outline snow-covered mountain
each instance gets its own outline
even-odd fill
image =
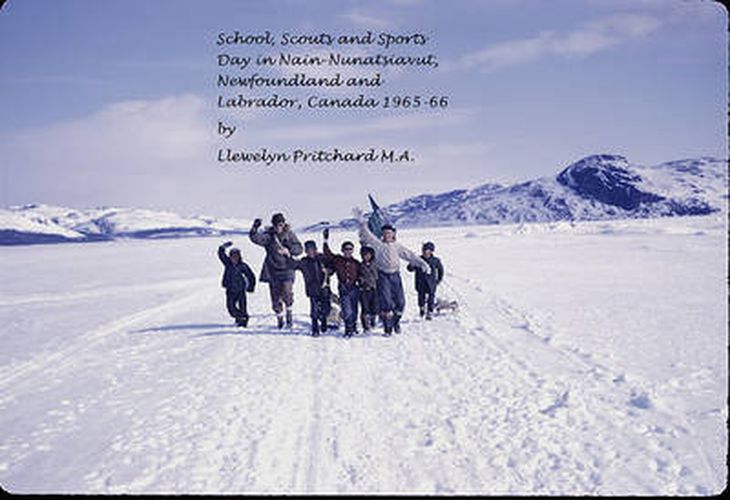
[[[247,220],[214,218],[199,215],[186,217],[170,212],[128,208],[99,208],[82,210],[38,204],[31,204],[0,209],[0,245],[67,242],[78,242],[107,240],[119,238],[163,238],[247,233],[251,222]]]
[[[383,208],[389,221],[402,227],[411,227],[556,221],[563,220],[594,220],[694,215],[708,214],[726,208],[728,195],[727,161],[708,157],[668,162],[653,166],[641,166],[629,163],[623,156],[603,154],[586,157],[570,165],[554,177],[545,177],[508,186],[486,184],[470,190],[456,190],[439,194],[423,194]],[[354,219],[344,219],[334,226],[349,229],[355,226]],[[315,230],[323,226],[321,222],[306,229]]]
[[[587,157],[572,164],[553,177],[545,177],[508,186],[490,183],[469,190],[463,189],[436,194],[424,194],[384,207],[388,220],[401,227],[449,226],[453,225],[642,218],[707,214],[726,208],[728,196],[728,161],[707,157],[668,162],[653,166],[634,165],[622,156],[604,154]],[[238,234],[246,234],[250,225],[250,220],[217,218],[202,216],[182,216],[171,212],[128,208],[100,208],[83,210],[35,204],[0,209],[0,245],[94,241],[121,238],[160,238]],[[350,230],[356,224],[350,217],[337,223],[333,226]],[[305,227],[304,231],[321,229],[327,222]]]

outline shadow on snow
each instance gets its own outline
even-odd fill
[[[228,323],[208,323],[176,324],[155,326],[131,331],[131,333],[144,333],[185,331],[198,330],[211,330],[192,335],[191,337],[207,337],[223,335],[234,335],[238,336],[253,335],[305,336],[311,338],[311,322],[294,319],[292,329],[279,329],[273,324],[272,315],[260,315],[251,315],[249,320],[260,319],[272,321],[272,325],[262,324],[251,324],[244,328]],[[324,333],[320,333],[320,337],[343,337],[343,328],[330,329]],[[353,338],[380,337],[381,333],[365,333],[361,331]]]

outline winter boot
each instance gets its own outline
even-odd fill
[[[393,330],[396,334],[400,334],[401,333],[400,322],[401,315],[397,314],[395,314],[393,318]]]
[[[432,311],[430,310],[428,310],[425,317],[426,320],[432,320]]]
[[[325,333],[327,331],[328,327],[327,321],[326,319],[322,319],[321,322],[320,331],[321,333]]]
[[[384,328],[384,333],[383,335],[387,337],[391,336],[393,330],[392,317],[386,316],[382,317]]]
[[[293,324],[292,311],[289,309],[287,309],[286,314],[286,327],[287,329],[291,329]]]
[[[284,325],[284,318],[282,314],[277,314],[277,328],[279,329],[283,329]]]
[[[318,326],[316,322],[313,322],[312,325],[311,330],[311,334],[313,337],[317,337],[321,334],[320,333]]]
[[[426,311],[424,307],[420,307],[419,314],[422,319],[426,314]]]

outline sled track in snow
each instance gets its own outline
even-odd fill
[[[210,283],[210,279],[206,278],[196,279],[179,279],[143,284],[97,287],[62,293],[47,293],[5,297],[0,296],[0,307],[34,304],[45,304],[55,302],[63,302],[96,298],[100,296],[131,294],[150,291],[165,291],[178,289],[193,288]]]
[[[224,346],[208,343],[203,348],[193,336],[183,348],[189,350],[205,349],[205,363],[193,365],[184,380],[162,380],[159,384],[175,386],[177,391],[159,404],[157,412],[136,412],[131,427],[122,431],[114,438],[116,453],[107,454],[99,470],[86,476],[87,483],[92,491],[117,492],[172,491],[223,492],[259,491],[310,491],[316,488],[322,463],[332,463],[331,453],[338,443],[333,430],[326,427],[327,418],[319,418],[320,413],[332,416],[330,406],[325,407],[323,395],[335,392],[327,385],[337,380],[339,366],[332,351],[333,343],[326,344],[320,339],[302,339],[302,335],[286,334],[258,337],[232,329],[229,338],[237,340]],[[120,481],[115,472],[119,451],[131,457],[132,465],[143,470],[130,482]],[[298,355],[270,358],[270,348],[278,342],[281,354],[295,348]],[[150,458],[149,448],[172,451],[156,460]],[[255,329],[265,327],[257,317],[250,326]],[[179,469],[186,470],[184,482],[179,481]],[[153,440],[149,435],[148,428],[158,428]],[[191,403],[189,397],[192,392],[201,396]],[[172,425],[160,428],[159,421],[169,421]],[[179,442],[190,444],[180,450]],[[297,321],[295,326],[300,330],[304,325]],[[120,401],[127,408],[130,402]]]
[[[274,329],[271,314],[253,316],[248,330],[205,322],[223,315],[220,289],[212,285],[120,318],[78,335],[59,352],[41,353],[30,362],[10,364],[0,371],[0,400],[10,404],[15,397],[32,398],[39,384],[62,384],[95,375],[88,390],[77,393],[77,401],[48,400],[50,411],[33,422],[29,434],[10,434],[6,443],[13,446],[9,463],[22,463],[53,447],[81,421],[96,455],[92,467],[85,463],[70,491],[115,493],[172,492],[240,493],[373,492],[565,494],[628,493],[704,493],[716,485],[703,452],[678,443],[692,433],[688,426],[653,403],[652,390],[592,359],[586,352],[554,344],[552,327],[469,279],[448,273],[442,289],[459,300],[460,315],[443,315],[428,323],[417,318],[414,293],[410,292],[402,334],[386,339],[376,335],[346,339],[328,334],[316,339],[306,336],[307,314],[295,313],[295,331],[287,334]],[[257,293],[250,302],[251,311],[268,310],[266,293]],[[85,359],[106,354],[111,358],[107,364]],[[307,309],[298,297],[299,311]],[[23,438],[31,446],[20,449]]]
[[[447,273],[448,280],[443,280],[449,292],[458,298],[466,324],[474,331],[482,333],[526,371],[519,375],[527,384],[537,381],[541,386],[546,378],[553,378],[558,389],[553,403],[539,412],[553,416],[577,403],[584,407],[588,425],[585,430],[589,432],[597,426],[623,438],[626,444],[641,443],[630,452],[641,459],[624,454],[613,458],[625,461],[624,473],[634,476],[638,486],[644,487],[650,493],[703,494],[714,489],[719,491],[720,482],[714,475],[704,450],[693,440],[690,449],[680,444],[679,436],[692,438],[691,428],[683,418],[656,407],[650,395],[657,391],[643,382],[634,382],[635,376],[616,371],[592,359],[591,355],[574,347],[557,346],[552,341],[554,330],[552,326],[519,309],[500,296],[469,279]],[[629,466],[629,462],[642,466],[665,481],[658,484],[649,484]],[[528,358],[540,360],[553,359],[553,371],[543,374],[537,374]],[[451,279],[470,289],[471,294],[462,293],[448,283]],[[475,304],[469,295],[479,297],[479,305]],[[689,467],[686,457],[697,457]]]
[[[51,352],[43,352],[28,360],[11,363],[4,367],[0,368],[0,397],[12,386],[13,390],[17,392],[19,383],[32,378],[42,373],[44,378],[54,378],[66,371],[73,368],[81,359],[79,355],[101,343],[107,340],[115,333],[127,330],[135,325],[146,321],[152,318],[163,318],[167,316],[172,316],[179,311],[196,303],[202,298],[213,293],[210,287],[179,298],[167,301],[163,303],[122,317],[109,322],[99,327],[75,337],[73,341],[62,349]]]

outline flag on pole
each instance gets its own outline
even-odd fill
[[[382,238],[382,233],[381,226],[385,224],[385,219],[380,208],[375,201],[371,194],[368,195],[372,211],[372,212],[368,220],[368,227],[373,234],[379,238]]]

